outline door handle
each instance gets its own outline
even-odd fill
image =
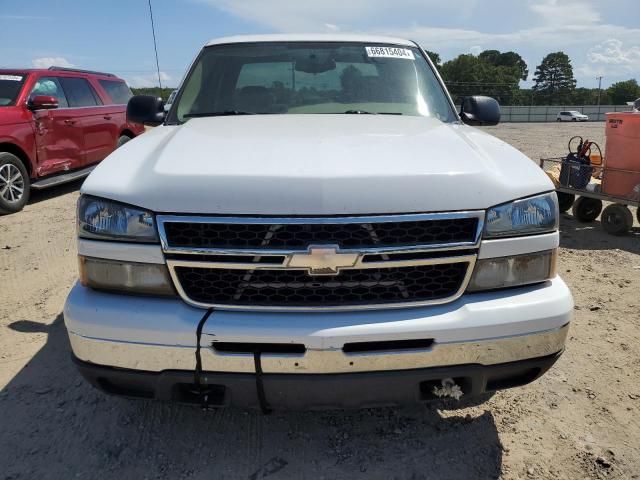
[[[111,120],[112,118],[113,117],[109,115],[105,115],[102,117],[106,120]]]
[[[76,122],[76,120],[72,120],[68,119],[64,120],[64,122],[66,125],[74,125]]]

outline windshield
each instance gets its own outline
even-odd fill
[[[18,96],[25,78],[25,75],[17,74],[0,74],[0,106],[9,106],[14,104]]]
[[[455,121],[456,117],[444,91],[426,60],[417,48],[357,43],[276,42],[220,45],[205,48],[191,69],[177,97],[168,119],[168,123],[182,122],[197,116],[241,114],[390,114],[434,117],[444,121]]]

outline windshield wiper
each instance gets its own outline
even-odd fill
[[[347,114],[370,114],[374,115],[377,113],[367,112],[369,111],[359,110],[354,109],[352,110],[348,110],[342,113]]]
[[[361,110],[348,110],[342,113],[347,114],[362,114],[381,115],[403,115],[402,113],[398,112],[372,112]]]
[[[234,110],[224,110],[226,111],[210,112],[204,112],[188,113],[182,116],[186,118],[203,117],[223,116],[244,115],[255,115],[255,112],[250,112]]]

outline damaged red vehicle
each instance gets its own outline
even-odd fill
[[[40,189],[75,180],[87,176],[95,166],[115,149],[143,132],[144,128],[141,124],[129,123],[126,117],[126,105],[132,94],[126,82],[112,74],[56,67],[47,69],[0,69],[0,213],[12,213],[21,210],[28,201],[30,189]]]

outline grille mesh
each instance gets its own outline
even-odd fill
[[[305,270],[244,270],[191,267],[176,267],[176,274],[187,296],[197,302],[209,304],[250,306],[315,307],[372,304],[388,304],[400,302],[429,301],[447,298],[455,295],[461,286],[468,268],[468,262],[404,267],[344,270],[337,276],[309,276]]]
[[[343,248],[360,248],[406,246],[461,242],[474,242],[478,223],[478,218],[457,218],[451,219],[397,222],[331,224],[242,224],[179,222],[165,222],[164,226],[169,246],[176,247],[207,248],[250,248],[301,249],[313,244],[336,244]]]

